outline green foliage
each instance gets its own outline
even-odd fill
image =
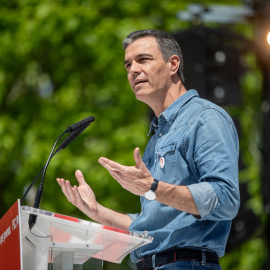
[[[230,253],[223,258],[221,260],[222,269],[229,269],[246,270],[263,269],[265,260],[266,262],[267,256],[267,251],[265,248],[265,244],[262,238],[256,238],[254,237],[249,241],[245,244]]]
[[[128,84],[123,64],[124,56],[121,44],[124,37],[131,31],[147,28],[157,28],[173,32],[186,28],[189,24],[177,20],[176,14],[178,10],[183,9],[191,1],[156,0],[154,6],[152,1],[144,1],[108,0],[104,1],[82,0],[63,0],[59,1],[41,0],[10,0],[0,2],[0,154],[1,177],[0,182],[0,217],[4,214],[17,198],[21,198],[25,190],[43,166],[49,155],[53,143],[66,127],[92,114],[97,120],[68,147],[52,159],[47,172],[41,208],[86,219],[88,219],[66,200],[55,180],[56,177],[62,177],[76,184],[74,173],[75,169],[81,169],[100,203],[115,210],[123,212],[139,212],[139,199],[122,188],[97,161],[101,155],[124,164],[130,165],[134,164],[133,151],[138,146],[143,151],[148,140],[147,134],[149,126],[150,114],[148,107],[136,100]],[[250,56],[246,61],[250,69],[243,81],[244,101],[241,107],[230,109],[231,113],[240,119],[243,132],[241,139],[241,149],[246,167],[240,176],[241,181],[248,181],[253,209],[263,221],[264,216],[261,200],[259,179],[261,134],[260,96],[259,94],[261,82],[260,74],[256,71],[254,57]],[[222,261],[223,269],[261,269],[258,262],[266,256],[259,251],[265,249],[262,233],[258,232],[249,242],[225,257]],[[122,266],[106,266],[110,269],[129,269],[127,258]],[[239,30],[252,37],[252,29],[246,25]],[[29,196],[25,204],[32,205],[34,191]],[[222,1],[226,3],[239,3],[239,1]],[[245,260],[247,253],[253,254]]]

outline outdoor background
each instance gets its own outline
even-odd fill
[[[67,0],[63,1],[37,0],[0,0],[0,218],[17,199],[22,197],[26,189],[45,164],[54,143],[60,134],[70,125],[92,114],[96,119],[67,149],[63,150],[52,159],[47,171],[42,200],[40,208],[84,219],[89,219],[67,201],[55,179],[61,177],[70,180],[72,184],[76,184],[74,173],[76,169],[80,169],[95,193],[98,202],[107,207],[125,213],[134,213],[140,211],[139,198],[124,190],[97,161],[99,157],[104,156],[123,164],[134,165],[133,152],[136,146],[143,152],[149,139],[147,135],[152,114],[147,106],[136,100],[127,80],[123,63],[124,55],[121,42],[132,30],[155,28],[174,33],[190,29],[195,25],[191,22],[181,21],[177,16],[178,12],[187,9],[187,5],[191,3],[242,5],[244,1],[191,1],[159,0],[152,1],[140,0],[135,1],[119,0]],[[268,253],[267,232],[267,216],[263,204],[261,172],[263,139],[262,94],[263,77],[253,50],[246,50],[241,60],[245,71],[239,73],[240,95],[239,101],[222,106],[236,119],[239,131],[241,151],[240,181],[246,188],[246,195],[241,207],[254,215],[248,224],[238,222],[226,256],[221,259],[222,270],[257,270],[266,269]],[[254,31],[254,23],[248,21],[235,24],[203,23],[202,25],[215,29],[222,26],[252,42],[255,38]],[[105,263],[103,269],[133,269],[128,256],[121,265]],[[24,204],[32,206],[37,186],[35,185]],[[193,81],[187,81],[187,85],[192,85]],[[185,52],[183,48],[184,60],[185,67]]]

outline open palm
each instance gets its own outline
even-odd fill
[[[62,178],[57,178],[57,180],[69,202],[70,202],[91,218],[93,218],[97,213],[97,203],[95,195],[93,191],[90,187],[85,181],[84,177],[81,171],[77,170],[75,173],[75,175],[78,181],[79,186],[77,187],[76,185],[72,187],[69,181]]]

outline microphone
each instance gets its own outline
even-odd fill
[[[32,183],[28,188],[24,195],[22,199],[22,203],[23,202],[27,194],[33,185],[37,180],[43,171],[42,179],[37,191],[33,207],[35,208],[39,208],[39,205],[41,201],[41,197],[43,192],[43,185],[47,168],[52,157],[61,150],[66,148],[72,141],[90,125],[96,119],[92,116],[90,116],[68,127],[58,138],[55,143],[47,161],[45,165],[38,175]],[[30,231],[31,231],[36,222],[37,216],[38,215],[30,214],[28,222]],[[70,132],[72,133],[60,144],[60,145],[58,149],[54,152],[54,150],[58,142],[63,135]]]
[[[78,136],[90,125],[90,123],[88,124],[83,126],[74,131],[61,143],[59,147],[56,151],[55,153],[59,152],[60,150],[64,149]]]
[[[90,116],[70,126],[69,126],[67,130],[69,130],[73,132],[61,143],[59,147],[56,151],[55,153],[59,152],[60,150],[64,149],[81,133],[93,122],[95,121],[95,118],[92,116]]]
[[[86,127],[90,125],[94,120],[95,122],[95,118],[92,116],[90,116],[72,125],[67,128],[67,131],[72,132],[79,129],[84,126],[86,126]]]
[[[66,129],[65,133],[71,132],[71,130],[76,131],[76,128],[81,129],[79,128],[85,126],[85,127],[75,138],[75,133],[72,132],[66,139],[63,143],[61,143],[60,147],[55,151],[51,158],[58,152],[62,149],[66,148],[70,142],[71,143],[86,127],[88,127],[91,123],[91,122],[95,121],[95,118],[92,116],[90,116],[70,126]],[[44,166],[34,180],[27,189],[22,198],[21,203],[22,205],[28,193],[32,187],[36,182],[40,176],[43,171],[45,167],[46,166]],[[72,136],[73,138],[69,143],[64,146],[66,147],[61,147],[61,145],[71,137]]]

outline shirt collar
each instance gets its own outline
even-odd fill
[[[192,98],[196,96],[199,96],[197,91],[193,89],[191,90],[189,90],[181,96],[175,101],[164,111],[160,114],[158,118],[155,116],[152,121],[150,125],[150,129],[148,133],[148,137],[149,136],[153,129],[157,128],[158,124],[158,121],[162,116],[171,126],[174,121],[179,111],[183,106],[186,102],[187,102]]]

